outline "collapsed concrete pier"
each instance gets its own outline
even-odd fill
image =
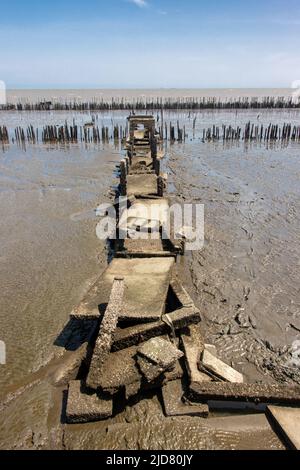
[[[117,404],[133,399],[143,400],[143,394],[150,390],[160,390],[165,416],[198,416],[210,420],[210,411],[217,403],[219,409],[233,403],[252,403],[254,407],[261,404],[260,410],[267,409],[267,418],[276,422],[283,435],[288,437],[288,445],[299,447],[299,442],[288,428],[299,412],[296,406],[300,404],[300,388],[274,384],[246,384],[242,374],[219,359],[214,346],[205,344],[201,331],[201,314],[180,281],[176,266],[178,258],[184,255],[184,240],[175,239],[171,234],[167,240],[163,235],[163,227],[169,211],[169,203],[166,187],[167,177],[161,171],[163,154],[159,150],[159,137],[155,129],[155,119],[151,116],[131,116],[129,120],[129,135],[126,145],[127,156],[120,162],[120,184],[116,197],[121,196],[126,199],[126,215],[119,210],[116,225],[117,238],[114,242],[114,258],[86,294],[79,305],[71,313],[71,318],[84,321],[89,320],[94,324],[95,332],[90,344],[90,353],[86,359],[86,373],[77,380],[70,382],[66,410],[67,423],[84,423],[107,419],[113,415]],[[280,414],[275,405],[289,405],[289,409],[280,407]],[[145,235],[137,239],[136,233]]]

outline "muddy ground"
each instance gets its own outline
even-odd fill
[[[207,342],[215,344],[221,357],[242,372],[250,383],[255,380],[300,383],[299,359],[300,347],[299,250],[299,207],[300,197],[298,181],[299,175],[298,149],[290,149],[288,160],[286,151],[276,148],[266,150],[255,146],[247,148],[240,146],[227,147],[212,144],[209,153],[200,146],[198,155],[188,143],[184,149],[171,152],[169,164],[178,200],[182,203],[202,203],[205,207],[205,244],[202,250],[188,253],[181,270],[190,276],[193,296],[203,315],[204,321],[202,327]]]

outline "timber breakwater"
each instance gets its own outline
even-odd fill
[[[36,128],[31,124],[26,127],[19,126],[12,129],[5,125],[0,126],[0,141],[3,149],[10,144],[16,144],[24,148],[28,145],[48,144],[76,144],[80,143],[89,144],[106,144],[110,142],[117,144],[124,142],[128,133],[128,127],[113,123],[109,126],[105,125],[101,126],[97,125],[98,115],[91,115],[91,122],[81,125],[76,124],[74,118],[72,125],[65,121],[64,125],[45,125],[42,129]],[[270,123],[269,125],[257,124],[249,121],[243,127],[230,125],[224,125],[220,126],[215,124],[208,128],[201,128],[201,125],[197,130],[197,135],[202,133],[202,143],[219,142],[237,142],[266,144],[271,143],[280,143],[285,144],[296,143],[300,143],[300,126],[289,123],[279,124]],[[193,118],[192,128],[189,135],[185,125],[178,120],[175,125],[171,120],[168,124],[164,120],[164,115],[162,111],[161,115],[157,115],[158,131],[160,139],[172,143],[179,142],[181,143],[191,139],[196,140],[196,129],[197,117]]]
[[[300,103],[298,97],[288,96],[264,96],[258,97],[254,96],[234,97],[203,96],[171,97],[166,96],[164,97],[146,96],[138,98],[111,97],[111,99],[94,97],[88,100],[82,98],[69,100],[61,98],[57,98],[49,100],[45,99],[23,99],[12,102],[8,101],[7,104],[0,105],[0,111],[47,111],[51,110],[58,111],[107,111],[122,110],[142,112],[146,111],[175,110],[200,110],[233,109],[300,109]]]
[[[120,183],[116,193],[115,208],[117,214],[115,230],[116,236],[109,239],[114,255],[108,267],[86,294],[79,305],[71,313],[71,319],[91,323],[91,333],[84,363],[76,379],[69,382],[66,410],[66,419],[69,424],[104,420],[113,416],[132,399],[141,400],[149,390],[157,390],[161,395],[161,403],[165,417],[188,416],[202,417],[210,421],[211,413],[215,408],[226,410],[229,406],[236,407],[246,403],[260,406],[284,436],[290,446],[299,447],[299,434],[295,433],[295,423],[299,422],[300,387],[266,383],[245,383],[243,375],[219,359],[214,345],[206,344],[201,333],[201,313],[181,283],[177,269],[177,262],[185,252],[185,238],[179,239],[171,232],[169,238],[164,237],[162,229],[170,204],[166,188],[167,176],[162,173],[162,154],[159,150],[160,135],[155,129],[155,119],[151,116],[130,116],[126,146],[127,154],[118,167]],[[125,218],[121,208],[125,203],[127,211]],[[136,238],[136,233],[143,233],[146,237]]]

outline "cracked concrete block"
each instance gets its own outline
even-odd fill
[[[193,405],[189,404],[183,402],[182,397],[183,399],[184,392],[182,388],[182,384],[180,380],[176,380],[166,384],[162,389],[162,394],[165,412],[166,416],[170,417],[173,416],[181,416],[185,415],[192,416],[204,417],[208,417],[209,413],[209,408],[207,404],[197,404]]]
[[[125,388],[125,394],[126,400],[128,400],[135,396],[140,392],[141,387],[141,383],[142,382],[138,381],[132,384],[126,385]]]
[[[270,403],[300,405],[300,386],[283,385],[279,384],[244,383],[212,382],[208,383],[202,382],[204,383],[191,383],[189,396],[190,396],[192,400],[209,401],[225,401],[223,400],[231,401],[260,403],[265,404]]]
[[[211,377],[203,372],[199,371],[198,367],[198,363],[201,355],[204,349],[204,345],[202,337],[198,325],[193,325],[188,328],[185,333],[181,334],[181,339],[185,356],[185,362],[187,371],[189,378],[190,383],[205,382],[209,382],[212,380]]]
[[[163,314],[162,321],[147,323],[126,328],[118,328],[116,332],[115,338],[112,350],[117,351],[135,345],[137,345],[154,337],[163,335],[169,332],[170,328],[164,320],[165,316]],[[168,314],[168,317],[172,324],[175,330],[184,328],[192,324],[196,324],[201,321],[200,312],[194,308],[182,308]]]
[[[228,382],[235,383],[243,383],[244,380],[243,375],[214,356],[207,350],[204,349],[201,360],[201,364],[204,368],[217,377]]]
[[[137,174],[133,175],[127,175],[127,195],[130,196],[132,195],[137,196],[141,196],[145,194],[148,195],[158,195],[158,185],[157,181],[158,179],[155,174]]]
[[[160,378],[162,375],[166,370],[163,368],[159,366],[154,364],[145,358],[141,357],[137,357],[137,363],[140,371],[145,378],[147,382],[151,383],[152,382]]]
[[[123,350],[112,353],[109,355],[105,363],[98,381],[98,385],[101,390],[108,393],[113,394],[117,393],[120,389],[141,381],[141,375],[137,369],[135,356],[138,349],[134,346]]]
[[[100,310],[110,300],[108,298],[115,276],[123,276],[126,288],[124,295],[124,302],[121,314],[120,319],[124,321],[140,321],[141,323],[158,321],[164,313],[167,296],[170,282],[171,270],[174,265],[174,257],[166,258],[150,258],[144,259],[125,259],[119,258],[112,261],[109,266],[92,287],[78,307],[71,314],[71,318],[82,319],[98,319],[101,317]]]
[[[96,394],[91,395],[86,393],[84,389],[82,389],[82,385],[80,381],[71,381],[69,385],[68,399],[67,403],[66,416],[68,423],[84,423],[103,420],[112,416],[113,410],[113,403],[111,399],[101,397]]]
[[[144,357],[155,364],[165,369],[170,368],[177,360],[181,358],[184,354],[174,346],[171,342],[159,337],[153,338],[139,347],[137,352],[140,356]]]
[[[132,347],[111,353],[108,358],[103,369],[99,382],[99,389],[103,392],[112,395],[116,394],[118,391],[125,388],[127,397],[130,397],[137,394],[139,390],[158,388],[162,386],[163,383],[183,377],[183,371],[178,361],[174,364],[174,369],[166,372],[157,379],[150,383],[143,379],[143,377],[137,365],[137,346],[132,346]]]
[[[98,337],[96,341],[93,353],[88,376],[87,379],[87,385],[92,389],[97,389],[99,385],[99,376],[101,375],[103,366],[107,358],[110,353],[113,341],[113,336],[116,329],[119,317],[123,307],[123,300],[125,287],[124,282],[124,278],[119,278],[115,277],[112,288],[108,305],[103,317]]]
[[[130,385],[126,386],[126,397],[127,399],[131,398],[141,392],[149,390],[161,389],[164,385],[175,380],[182,379],[183,375],[183,371],[178,360],[173,369],[165,372],[159,376],[154,380],[152,382],[148,382],[144,380],[140,380],[140,381]]]

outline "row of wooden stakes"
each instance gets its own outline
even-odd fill
[[[221,127],[214,125],[212,127],[203,130],[203,134],[202,141],[204,142],[224,140],[225,141],[238,141],[242,140],[247,141],[256,141],[260,142],[265,141],[287,141],[300,142],[300,126],[285,124],[282,126],[271,124],[267,126],[262,125],[256,125],[248,121],[243,130],[240,126],[235,127],[223,125]]]
[[[217,97],[190,97],[178,98],[174,97],[160,98],[161,97],[138,98],[130,100],[125,98],[113,98],[110,100],[99,99],[95,98],[89,101],[62,101],[55,102],[43,100],[35,103],[27,102],[10,103],[0,106],[0,110],[33,111],[46,111],[50,110],[65,111],[108,111],[112,110],[137,111],[183,110],[222,109],[293,109],[300,108],[300,101],[292,98],[294,97],[273,97],[268,96],[260,98],[254,97],[223,98]]]
[[[18,126],[10,133],[7,126],[0,126],[0,142],[3,144],[15,143],[20,144],[30,143],[31,144],[42,143],[46,144],[51,143],[77,143],[81,142],[90,143],[107,143],[112,140],[119,143],[127,138],[128,133],[128,129],[120,125],[106,126],[99,126],[94,124],[77,126],[74,122],[72,126],[66,123],[63,125],[46,125],[40,130],[30,125],[25,128]],[[289,142],[300,142],[300,126],[298,126],[286,123],[281,126],[277,124],[259,125],[248,122],[243,128],[239,126],[224,125],[220,126],[216,125],[203,130],[202,135],[202,142],[221,141],[239,141],[274,142],[278,141]],[[165,123],[159,127],[159,134],[162,141],[179,142],[185,142],[189,136],[184,125],[182,127],[178,120],[176,125]],[[193,124],[193,138],[195,138],[195,126],[196,122],[194,119]]]

